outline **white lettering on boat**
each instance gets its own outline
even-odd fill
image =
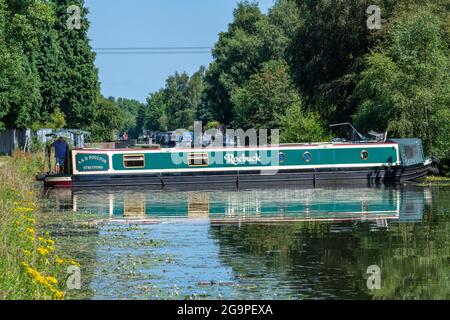
[[[88,155],[90,156],[85,156],[78,161],[78,164],[82,164],[87,161],[93,160],[95,161],[99,161],[105,164],[107,163],[107,159],[103,157],[96,155]]]
[[[259,154],[256,154],[252,156],[247,156],[243,155],[239,156],[234,156],[234,154],[226,154],[224,157],[224,158],[228,165],[229,164],[237,165],[247,163],[256,163],[261,162],[261,159]]]

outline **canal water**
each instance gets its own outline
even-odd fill
[[[59,242],[62,253],[70,256],[81,263],[82,289],[70,291],[68,297],[78,299],[372,299],[450,299],[450,187],[438,187],[396,186],[387,188],[279,189],[200,191],[180,191],[132,189],[124,190],[48,190],[44,202],[46,211],[40,218],[42,226]]]

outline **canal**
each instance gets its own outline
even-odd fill
[[[69,291],[68,298],[85,299],[364,299],[450,299],[450,187],[397,186],[376,188],[286,189],[183,191],[130,189],[90,190],[53,189],[47,191],[43,200],[45,211],[40,217],[40,223],[58,242],[63,254],[68,254],[80,262],[82,288]],[[375,266],[377,273],[368,273]]]

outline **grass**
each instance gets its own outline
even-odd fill
[[[38,156],[15,151],[12,157],[0,157],[0,299],[14,300],[19,299],[63,299],[65,294],[64,289],[67,276],[66,271],[69,265],[77,265],[76,261],[58,256],[55,252],[56,243],[48,234],[40,230],[36,222],[39,212],[38,201],[38,193],[33,187],[35,183],[34,176],[42,167],[42,158]]]
[[[446,182],[450,182],[450,177],[436,176],[428,176],[426,180],[428,182],[434,182],[439,181],[439,182],[443,181]]]
[[[450,186],[450,177],[436,176],[429,176],[421,183],[419,184],[422,186],[446,186],[444,187]]]

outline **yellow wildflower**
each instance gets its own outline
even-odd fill
[[[53,296],[53,298],[57,300],[60,300],[64,298],[64,293],[61,291],[54,289],[52,290]]]
[[[54,277],[49,276],[45,278],[47,279],[47,281],[55,285],[56,284],[58,283],[57,279]]]
[[[70,260],[67,260],[69,264],[77,266],[80,266],[80,264],[72,259],[68,259]]]
[[[24,207],[18,207],[14,209],[14,212],[17,213],[26,213],[31,212],[35,209],[34,208]]]
[[[36,224],[34,223],[36,222],[34,218],[24,217],[25,220],[32,223],[32,224]]]
[[[37,250],[39,254],[41,254],[43,256],[47,255],[47,253],[48,255],[50,251],[47,248],[39,247]]]
[[[32,266],[27,266],[27,273],[39,284],[47,284],[47,282],[45,278],[36,270],[31,267]]]
[[[64,263],[65,261],[66,260],[59,258],[61,257],[56,256],[55,259],[56,264],[57,264],[59,265]]]

